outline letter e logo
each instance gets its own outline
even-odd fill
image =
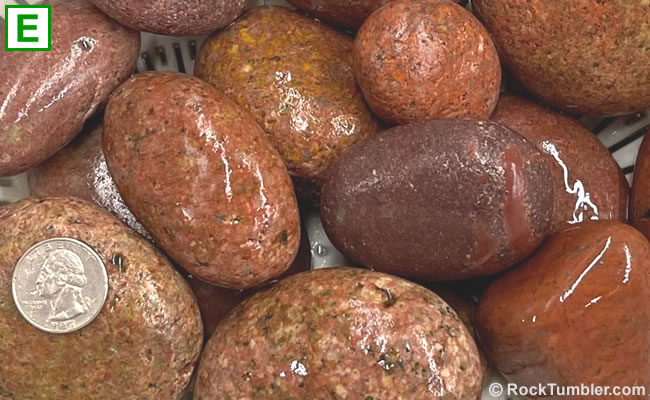
[[[51,51],[51,5],[5,5],[5,51]]]

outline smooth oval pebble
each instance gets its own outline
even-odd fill
[[[352,38],[312,19],[281,7],[256,7],[232,25],[208,38],[198,52],[195,75],[212,84],[234,101],[251,113],[282,157],[295,182],[298,193],[302,198],[317,199],[325,172],[344,150],[378,131],[379,123],[366,104],[352,72]]]
[[[239,289],[257,286],[280,275],[288,269],[296,254],[300,238],[300,224],[296,199],[288,173],[282,161],[252,117],[207,82],[184,74],[165,72],[149,72],[136,75],[124,84],[112,95],[106,110],[103,143],[106,160],[112,176],[128,207],[154,237],[155,241],[189,273],[215,285]]]
[[[365,98],[373,111],[387,123],[398,124],[435,119],[488,119],[492,113],[498,99],[502,75],[497,51],[487,31],[469,11],[449,0],[393,0],[370,15],[361,27],[355,39],[353,53],[353,72]]]
[[[135,69],[140,47],[140,34],[117,23],[85,0],[54,0],[46,2],[51,8],[51,51],[0,51],[0,176],[8,176],[20,173],[46,160],[81,132],[85,121],[91,117],[96,110],[104,106],[111,92],[130,76]],[[0,48],[5,44],[4,30],[0,37]]]
[[[417,123],[392,128],[349,149],[332,169],[324,187],[321,202],[321,214],[327,235],[338,249],[351,259],[367,267],[401,276],[424,280],[446,280],[470,278],[496,273],[515,264],[533,251],[549,231],[553,205],[553,187],[550,167],[544,155],[520,135],[494,122],[462,120],[443,120]]]
[[[538,104],[514,95],[501,96],[491,119],[514,130],[536,145],[539,150],[546,154],[552,169],[554,182],[554,208],[552,232],[556,232],[577,223],[589,220],[604,219],[626,221],[629,186],[620,168],[608,150],[596,136],[576,120]]]
[[[239,306],[223,320],[206,346],[199,368],[195,394],[195,400],[265,399],[363,400],[372,399],[392,400],[413,399],[424,400],[475,399],[481,388],[481,370],[474,340],[456,314],[440,297],[419,285],[385,274],[355,268],[327,268],[297,274],[254,296]]]
[[[551,236],[532,258],[495,281],[481,297],[475,323],[483,347],[498,368],[508,380],[520,386],[533,386],[550,383],[560,385],[632,386],[639,385],[648,388],[650,377],[648,358],[650,341],[648,337],[650,293],[648,285],[650,270],[650,244],[644,236],[632,227],[615,221],[590,221]],[[594,399],[594,396],[550,396],[546,399]],[[605,397],[620,399],[647,399],[647,396]]]

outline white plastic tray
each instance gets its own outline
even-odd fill
[[[582,118],[582,121],[610,150],[631,184],[633,176],[634,163],[644,134],[644,127],[650,126],[650,109],[646,112],[615,118]],[[137,64],[137,70],[180,71],[193,74],[194,58],[205,37],[201,36],[189,37],[173,37],[143,33],[141,55]],[[346,260],[334,247],[328,239],[322,227],[318,213],[314,212],[305,219],[312,250],[312,269],[346,265]],[[28,192],[25,174],[9,178],[0,178],[0,204],[16,201],[28,196]],[[490,394],[490,386],[496,384],[504,385],[506,380],[495,374],[483,390],[481,400],[517,400],[525,398],[514,396],[494,396]],[[266,4],[292,7],[282,0],[248,0],[248,7]],[[1,9],[0,16],[4,17],[4,4],[36,4],[38,0],[0,0]]]

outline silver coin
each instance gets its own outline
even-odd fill
[[[38,243],[27,250],[16,264],[12,280],[12,292],[15,304],[23,318],[36,328],[49,333],[70,333],[85,327],[96,318],[105,303],[108,291],[108,278],[105,266],[100,257],[92,248],[79,240],[68,238],[53,238]]]

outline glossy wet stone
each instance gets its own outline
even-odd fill
[[[519,385],[534,385],[551,382],[561,385],[593,384],[603,386],[643,385],[647,388],[650,383],[648,356],[650,352],[648,330],[650,324],[648,276],[650,272],[650,245],[645,237],[632,227],[613,221],[584,222],[550,237],[534,256],[493,283],[480,299],[476,322],[477,331],[484,348],[499,370],[511,381]],[[569,397],[555,396],[554,399],[588,399],[593,397]]]
[[[335,246],[348,257],[365,266],[380,271],[424,281],[463,279],[493,274],[513,265],[532,252],[541,242],[549,230],[553,206],[553,188],[551,171],[545,156],[521,136],[494,122],[459,120],[455,121],[432,121],[405,125],[388,130],[349,149],[331,170],[321,198],[321,214],[325,230]]]
[[[44,161],[59,150],[82,130],[84,124],[97,110],[105,105],[111,92],[130,76],[135,69],[140,47],[140,34],[117,23],[85,0],[53,0],[45,2],[51,6],[51,51],[0,51],[0,176],[16,175]],[[0,40],[0,47],[6,47],[4,28]]]
[[[352,55],[353,39],[324,24],[282,7],[256,7],[232,25],[208,38],[199,51],[195,71],[195,75],[212,84],[234,101],[251,113],[280,154],[295,182],[298,193],[302,198],[317,199],[325,172],[344,150],[379,130],[379,122],[370,111],[357,85],[352,70]]]
[[[501,82],[501,68],[495,45],[486,30],[469,11],[449,0],[394,0],[370,15],[360,29],[355,39],[353,59],[354,74],[365,98],[374,112],[387,123],[398,124],[435,119],[453,119],[457,118],[488,119],[495,107]]]
[[[345,268],[331,268],[305,272],[285,279],[268,290],[258,293],[235,309],[218,327],[203,353],[195,392],[197,400],[260,399],[322,400],[367,399],[396,400],[400,399],[437,400],[449,399],[456,400],[475,399],[480,390],[481,372],[475,343],[466,328],[449,306],[431,291],[403,279],[361,269]]]
[[[512,129],[536,145],[539,150],[546,154],[553,173],[554,193],[554,207],[552,231],[556,232],[583,221],[598,219],[626,220],[629,186],[620,168],[608,150],[592,132],[588,130],[575,119],[520,97],[511,95],[507,95],[500,98],[495,111],[491,119]]]
[[[212,284],[238,289],[257,286],[280,275],[288,269],[296,254],[300,238],[300,224],[296,199],[289,175],[280,157],[251,116],[208,83],[184,74],[167,72],[146,72],[134,76],[113,93],[105,112],[103,144],[107,164],[117,187],[129,208],[164,250],[187,271]]]

